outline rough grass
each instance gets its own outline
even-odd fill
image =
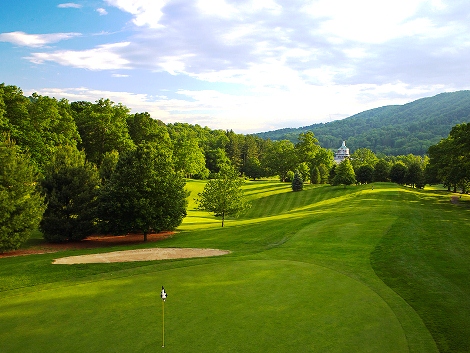
[[[0,259],[0,340],[3,352],[29,351],[34,352],[66,351],[71,352],[151,352],[161,348],[161,302],[158,291],[164,284],[169,295],[165,307],[166,351],[182,352],[437,352],[436,342],[441,351],[464,352],[469,342],[469,244],[465,224],[469,219],[465,195],[459,205],[451,205],[448,194],[436,191],[417,191],[390,184],[376,184],[373,191],[370,186],[352,187],[307,186],[303,192],[293,193],[289,185],[275,182],[249,182],[244,186],[253,206],[242,218],[229,220],[224,228],[220,228],[220,221],[206,213],[195,210],[193,198],[203,189],[203,181],[190,181],[187,187],[192,190],[188,214],[178,234],[165,242],[127,247],[131,248],[153,246],[209,247],[232,250],[231,255],[215,258],[136,263],[60,266],[50,264],[57,254],[36,255]],[[74,255],[99,251],[95,249],[63,252],[60,256]]]

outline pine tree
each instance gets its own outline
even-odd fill
[[[36,229],[41,219],[44,209],[44,197],[40,194],[36,184],[37,176],[34,168],[28,156],[21,154],[18,147],[8,137],[4,136],[0,140],[0,249],[0,253],[6,251],[18,249],[29,237],[32,230]]]
[[[46,195],[47,207],[40,225],[41,230],[46,240],[53,242],[77,241],[82,240],[96,232],[95,223],[95,210],[98,187],[100,182],[98,172],[95,166],[85,161],[85,154],[70,146],[64,146],[58,149],[51,162],[46,168],[45,176],[41,183]]]
[[[292,189],[294,192],[297,191],[302,191],[303,189],[303,181],[301,176],[299,172],[297,171],[296,170],[292,183]]]

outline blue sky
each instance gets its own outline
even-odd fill
[[[466,0],[235,0],[131,0],[39,1],[2,1],[0,16],[0,82],[21,87],[26,96],[34,92],[71,101],[107,98],[126,105],[134,112],[148,111],[152,116],[166,122],[185,122],[217,129],[232,129],[239,133],[261,132],[286,127],[297,127],[344,118],[365,110],[389,104],[403,104],[422,97],[470,88],[470,3]]]

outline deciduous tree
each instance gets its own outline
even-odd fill
[[[222,227],[224,227],[225,216],[236,216],[246,209],[249,205],[245,199],[242,187],[244,180],[238,177],[238,173],[233,166],[224,165],[216,176],[216,178],[208,181],[204,188],[203,192],[198,194],[197,204],[199,209],[212,213],[217,217],[222,217]]]
[[[333,185],[344,185],[345,187],[348,185],[354,184],[356,181],[356,177],[351,163],[348,159],[344,159],[336,168],[335,173],[336,173],[333,179]]]

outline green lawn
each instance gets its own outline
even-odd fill
[[[205,247],[232,250],[230,255],[210,258],[113,264],[51,265],[52,260],[58,257],[97,252],[97,249],[0,259],[0,346],[2,352],[149,352],[162,350],[173,352],[435,352],[470,352],[470,247],[467,227],[470,216],[469,199],[464,195],[458,205],[451,204],[449,194],[439,190],[419,191],[390,184],[376,184],[373,191],[370,186],[338,187],[306,185],[303,192],[292,193],[289,185],[271,181],[250,182],[244,187],[253,207],[240,219],[229,219],[224,227],[209,214],[196,210],[194,199],[205,183],[191,180],[187,185],[192,192],[187,217],[175,236],[162,242],[129,246],[124,249],[144,247]],[[162,304],[158,294],[163,284],[168,294],[165,309],[165,348],[162,348]]]

